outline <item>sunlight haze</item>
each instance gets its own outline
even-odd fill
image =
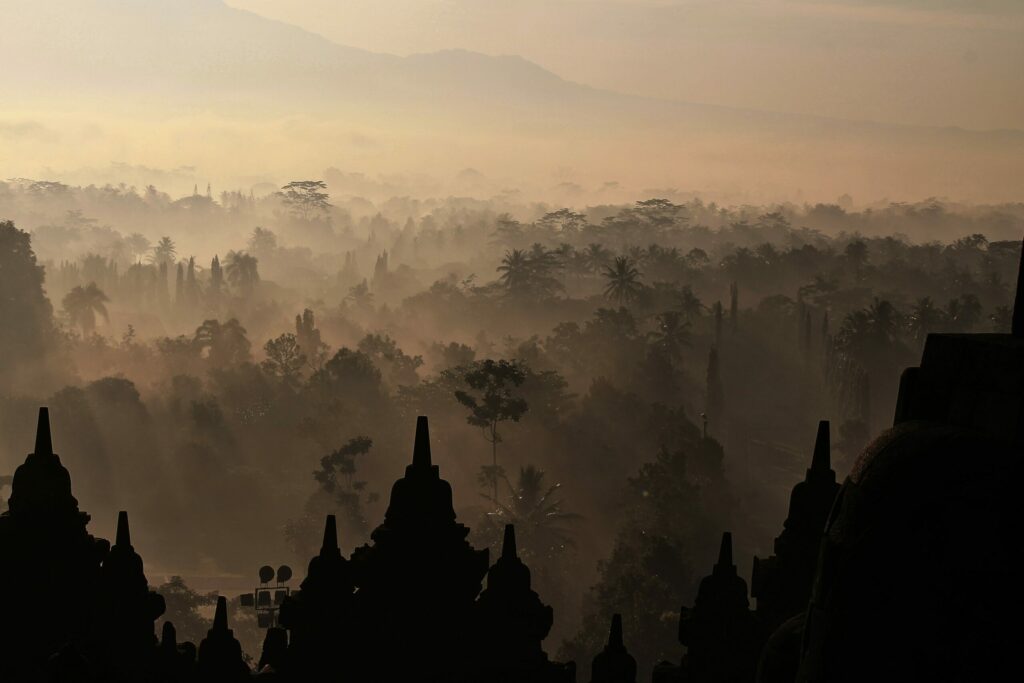
[[[211,181],[218,188],[276,187],[294,177],[319,177],[330,167],[377,176],[416,176],[441,193],[521,191],[537,199],[580,202],[608,201],[600,190],[614,183],[627,197],[666,188],[727,202],[832,200],[847,193],[862,201],[940,197],[977,201],[1019,200],[1024,153],[1023,14],[1017,3],[754,0],[653,2],[406,0],[335,2],[313,0],[54,1],[7,0],[2,4],[6,33],[1,45],[0,177],[46,178],[78,183],[156,184],[176,194]],[[454,180],[468,168],[488,179],[484,187],[469,188]],[[426,186],[402,180],[403,192],[420,196]]]
[[[519,54],[566,78],[597,87],[653,97],[883,122],[976,128],[1024,128],[1024,4],[1013,0],[972,2],[968,0],[893,0],[519,0],[512,2],[488,0],[229,0],[229,4],[301,26],[347,45],[402,55],[458,47],[490,54]]]

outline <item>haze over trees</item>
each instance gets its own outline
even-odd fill
[[[832,419],[840,475],[871,437],[891,422],[900,370],[916,360],[928,332],[1007,330],[1024,220],[1020,205],[974,206],[929,200],[915,204],[722,206],[690,197],[571,207],[498,199],[335,198],[328,183],[313,183],[305,211],[275,193],[226,192],[173,199],[156,188],[76,187],[50,182],[0,182],[0,244],[0,476],[6,477],[24,456],[24,425],[41,403],[51,407],[56,448],[75,477],[75,491],[102,534],[124,508],[145,532],[147,571],[178,598],[184,624],[206,599],[188,586],[217,577],[251,574],[261,564],[306,561],[327,514],[336,514],[343,547],[358,547],[384,510],[380,496],[407,465],[415,415],[429,415],[436,459],[454,485],[456,508],[478,547],[498,547],[505,522],[515,522],[521,550],[557,616],[549,650],[580,658],[597,650],[611,614],[621,613],[641,659],[650,663],[676,650],[675,625],[654,609],[689,603],[724,529],[733,530],[738,561],[769,551],[793,483],[802,476],[817,420]]]

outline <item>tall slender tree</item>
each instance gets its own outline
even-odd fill
[[[739,291],[737,282],[733,281],[730,285],[730,324],[732,332],[736,332],[738,328],[738,307],[739,309],[738,295]]]
[[[655,321],[656,326],[652,336],[655,347],[665,354],[667,358],[675,363],[682,357],[683,348],[690,345],[690,323],[683,319],[682,314],[677,311],[667,311],[656,316]]]
[[[716,347],[712,346],[709,352],[706,379],[706,413],[708,422],[717,426],[722,424],[725,408],[724,391],[721,376],[719,353]]]
[[[186,304],[190,312],[197,306],[199,299],[199,287],[196,274],[194,257],[189,257],[187,264],[186,278],[185,283],[185,296]]]
[[[488,359],[476,362],[461,371],[460,378],[465,388],[454,391],[455,399],[469,410],[467,423],[482,429],[485,439],[491,444],[492,462],[490,468],[484,468],[482,480],[493,488],[493,499],[498,499],[498,483],[502,476],[497,459],[497,445],[502,439],[499,429],[500,424],[507,421],[518,422],[528,409],[527,401],[515,391],[526,379],[527,374],[522,365],[514,361]]]
[[[178,262],[176,269],[175,286],[175,306],[180,310],[185,306],[185,284],[184,265],[182,262]]]
[[[223,295],[224,281],[223,269],[216,254],[211,261],[210,278],[208,293],[209,304],[214,310],[218,310]]]

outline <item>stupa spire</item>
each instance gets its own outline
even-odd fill
[[[728,569],[734,567],[733,560],[733,554],[732,537],[731,532],[724,532],[721,539],[720,550],[717,563],[716,568]]]
[[[417,420],[415,440],[412,466],[417,469],[429,469],[432,464],[429,435],[428,418],[425,416],[418,416]]]
[[[50,426],[49,418],[48,407],[40,407],[38,417],[34,454],[39,455],[53,455],[53,451]]]
[[[322,545],[320,555],[335,554],[340,553],[338,542],[336,516],[332,514],[327,515],[325,525]]]
[[[613,649],[618,650],[624,648],[622,620],[622,615],[616,612],[612,617],[607,646],[608,649]]]
[[[223,633],[228,631],[227,610],[227,602],[225,596],[218,596],[214,620],[211,633]]]
[[[514,524],[506,524],[504,530],[504,534],[502,550],[502,558],[513,560],[518,559]]]
[[[119,511],[117,525],[115,546],[127,549],[131,548],[130,531],[127,511]]]
[[[818,425],[818,429],[814,449],[811,466],[811,472],[826,472],[831,470],[830,453],[830,422],[827,420],[821,420]]]

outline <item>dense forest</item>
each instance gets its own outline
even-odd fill
[[[837,472],[843,476],[868,441],[891,422],[900,370],[916,362],[928,332],[1007,331],[1024,224],[1024,205],[970,206],[936,200],[857,206],[846,196],[829,205],[722,206],[667,194],[629,204],[567,208],[528,202],[512,191],[490,199],[334,196],[322,181],[295,181],[265,194],[198,188],[178,200],[153,187],[72,187],[56,182],[11,179],[0,186],[0,488],[24,457],[36,408],[45,403],[54,415],[54,445],[73,475],[76,495],[100,533],[112,530],[119,509],[130,510],[141,550],[183,637],[202,638],[206,589],[246,589],[262,563],[303,565],[318,547],[324,514],[337,514],[343,547],[361,546],[383,514],[388,489],[409,461],[416,415],[430,415],[435,461],[454,488],[456,508],[477,547],[499,548],[504,523],[515,522],[520,554],[533,570],[536,589],[555,608],[556,622],[547,649],[582,661],[601,648],[611,613],[621,612],[642,663],[675,657],[677,616],[662,609],[689,603],[716,555],[722,530],[732,530],[740,567],[771,550],[791,489],[808,465],[818,419],[833,421]],[[258,645],[256,629],[234,621],[252,655]]]

